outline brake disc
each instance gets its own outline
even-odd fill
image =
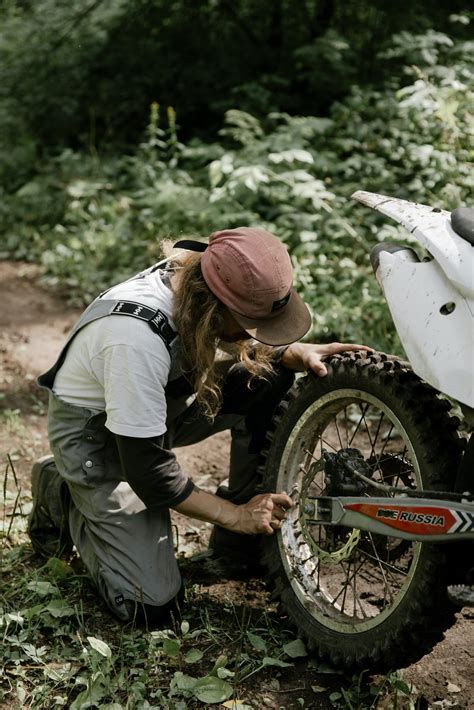
[[[304,474],[301,487],[300,497],[300,508],[299,521],[304,542],[308,545],[314,557],[325,563],[338,564],[349,557],[359,542],[361,533],[359,529],[353,528],[349,534],[347,539],[338,549],[330,551],[323,549],[316,541],[312,535],[308,527],[306,516],[303,511],[304,507],[301,502],[306,497],[309,487],[315,476],[318,472],[324,469],[324,459],[312,463]]]

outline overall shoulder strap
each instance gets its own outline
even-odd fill
[[[108,314],[111,315],[123,315],[133,317],[147,322],[153,332],[157,334],[163,341],[169,351],[173,342],[177,335],[176,331],[170,325],[169,320],[165,313],[159,309],[155,310],[142,304],[132,301],[121,300],[114,302],[108,301],[108,303],[114,303]]]
[[[140,303],[129,301],[103,298],[100,296],[88,306],[71,330],[55,364],[46,372],[40,375],[37,379],[38,386],[52,389],[55,376],[64,362],[69,347],[74,338],[83,327],[94,321],[109,315],[119,315],[133,317],[147,322],[152,331],[162,339],[171,356],[171,348],[177,336],[176,332],[170,324],[167,316],[159,309],[155,310]]]

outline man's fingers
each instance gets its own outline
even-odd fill
[[[275,493],[271,495],[271,500],[274,506],[281,506],[285,510],[292,507],[293,503],[287,493]]]
[[[268,536],[274,534],[274,530],[271,524],[272,523],[262,523],[262,528],[260,532],[265,535]]]
[[[316,374],[321,377],[325,377],[327,374],[327,369],[322,361],[335,354],[347,351],[354,351],[361,350],[373,352],[373,349],[367,346],[357,344],[339,343],[335,342],[324,346],[325,352],[319,355],[311,353],[308,360],[310,369]]]
[[[326,357],[330,355],[346,351],[354,351],[359,350],[370,351],[374,351],[371,347],[359,344],[354,344],[334,342],[324,346],[326,353],[321,357]]]
[[[271,525],[274,530],[281,528],[281,523],[285,518],[288,510],[292,505],[292,501],[286,493],[282,493],[280,494],[272,494],[272,501],[273,507],[271,517]]]
[[[252,515],[257,526],[257,532],[268,536],[274,534],[275,530],[279,530],[289,508],[292,507],[292,502],[289,496],[285,493],[268,493],[266,494],[260,494],[252,499],[247,506],[253,511]]]
[[[343,344],[342,347],[346,350],[353,350],[351,351],[360,350],[368,351],[372,352],[374,350],[371,347],[359,344]]]
[[[321,377],[327,376],[327,368],[323,363],[318,355],[312,354],[309,359],[309,365],[311,370],[316,374]]]

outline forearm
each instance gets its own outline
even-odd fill
[[[256,495],[247,503],[238,505],[214,495],[195,488],[186,499],[173,508],[183,514],[218,525],[232,531],[247,534],[273,534],[274,530],[279,528],[287,510],[292,504],[290,499],[286,493],[269,493]]]
[[[239,507],[233,503],[196,487],[184,501],[173,507],[176,511],[187,516],[215,524],[230,530],[238,530],[239,512]]]

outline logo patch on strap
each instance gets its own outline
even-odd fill
[[[138,303],[130,301],[119,301],[111,310],[110,315],[117,315],[130,316],[147,322],[150,327],[163,341],[169,351],[173,341],[177,335],[170,324],[167,316],[160,309],[156,310]]]
[[[176,333],[171,326],[166,315],[158,309],[153,317],[148,322],[152,330],[162,338],[168,348],[170,348],[172,343],[176,336]]]

